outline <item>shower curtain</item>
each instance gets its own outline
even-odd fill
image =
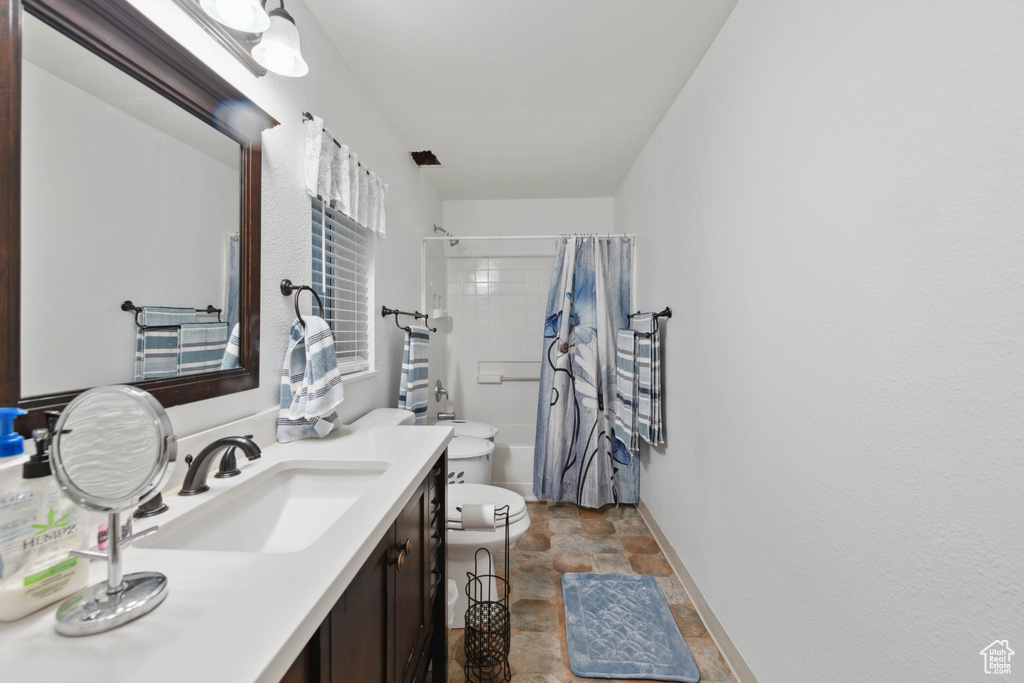
[[[591,236],[565,238],[558,246],[548,299],[540,383],[534,470],[534,494],[540,499],[568,501],[593,509],[611,503],[637,503],[639,498],[639,458],[632,458],[614,435],[615,359],[615,330],[626,327],[630,300],[631,241],[625,238],[601,239]]]

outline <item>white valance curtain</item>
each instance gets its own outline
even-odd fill
[[[362,226],[386,237],[386,204],[387,186],[380,177],[359,163],[358,156],[346,145],[336,142],[333,137],[323,126],[323,119],[313,115],[306,123],[305,166],[305,181],[308,194],[312,197],[320,196],[338,210]]]

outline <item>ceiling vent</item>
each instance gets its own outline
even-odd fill
[[[418,167],[429,166],[441,166],[440,162],[432,151],[427,150],[425,151],[411,152],[410,154]]]

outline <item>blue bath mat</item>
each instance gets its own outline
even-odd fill
[[[699,681],[700,675],[693,657],[681,635],[658,584],[653,577],[616,574],[569,573],[562,575],[563,594],[570,667],[575,675],[583,678],[646,679],[692,683]]]

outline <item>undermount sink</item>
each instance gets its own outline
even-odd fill
[[[279,464],[242,482],[179,519],[172,520],[152,535],[137,542],[136,546],[158,549],[224,551],[264,553],[285,553],[299,551],[311,545],[363,495],[368,491],[387,469],[388,463],[351,461],[345,462],[292,461]]]

